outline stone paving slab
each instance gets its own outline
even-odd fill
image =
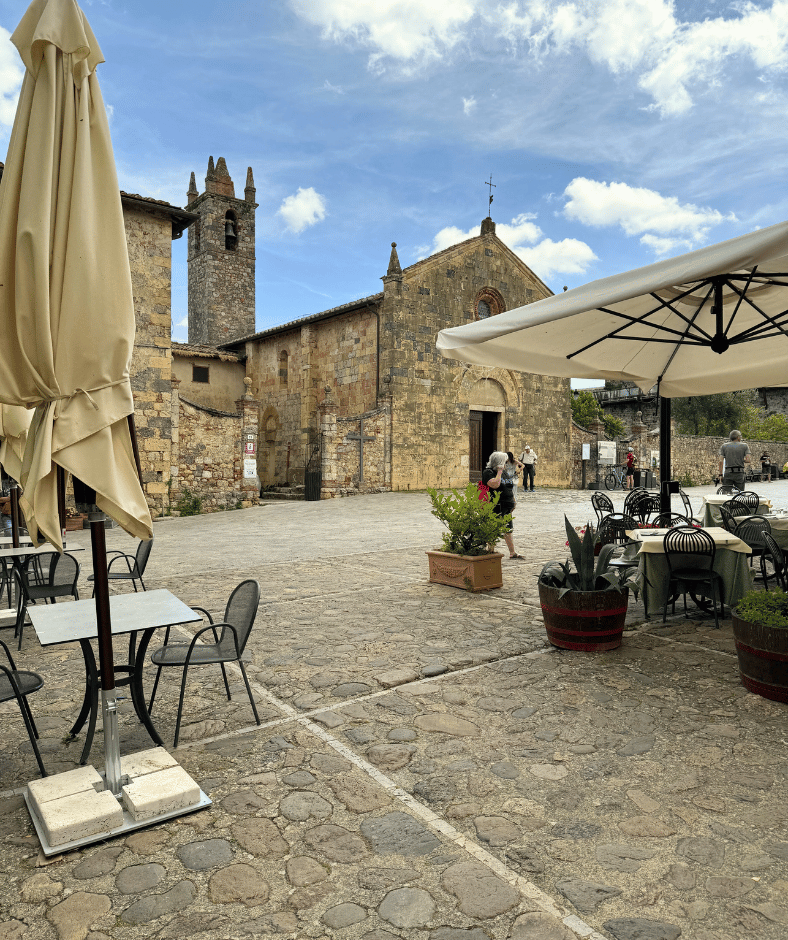
[[[739,684],[729,622],[683,619],[647,623],[633,598],[622,649],[599,655],[554,651],[545,641],[534,578],[546,560],[564,555],[563,513],[579,525],[588,513],[589,493],[542,491],[518,506],[517,545],[528,561],[504,564],[504,589],[479,596],[427,583],[425,551],[441,541],[424,494],[389,494],[313,504],[291,503],[158,523],[147,587],[168,587],[184,600],[221,614],[229,592],[243,577],[258,577],[264,590],[248,668],[263,725],[256,728],[239,672],[230,669],[232,701],[227,702],[218,670],[202,668],[188,684],[182,746],[173,754],[215,802],[209,809],[43,864],[18,790],[35,772],[35,762],[15,705],[0,705],[0,846],[0,938],[56,940],[195,936],[201,940],[265,936],[429,940],[549,940],[690,937],[699,940],[777,940],[788,932],[788,854],[784,707],[749,694]],[[83,740],[63,743],[81,696],[82,659],[78,647],[42,650],[28,629],[18,664],[42,671],[47,685],[31,699],[47,767],[55,772],[75,767]],[[172,741],[179,680],[164,673],[153,717],[165,740]],[[145,750],[151,745],[124,696],[119,721],[122,753]],[[775,505],[788,505],[788,483],[768,488]],[[109,547],[133,547],[132,540],[112,529]],[[101,729],[92,756],[101,765]],[[83,552],[83,579],[90,573],[89,552]]]

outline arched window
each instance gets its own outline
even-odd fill
[[[288,386],[288,355],[286,351],[282,350],[279,355],[279,387],[286,390]]]
[[[228,210],[225,216],[225,246],[226,250],[235,251],[238,241],[238,223],[236,215],[234,211]]]
[[[506,307],[503,297],[496,289],[489,287],[485,287],[480,290],[477,295],[474,303],[473,316],[474,320],[482,320],[498,314],[504,311]]]

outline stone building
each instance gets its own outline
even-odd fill
[[[210,161],[204,194],[198,194],[192,174],[188,208],[202,215],[189,234],[189,344],[175,345],[176,368],[196,371],[203,379],[190,385],[189,398],[202,406],[218,400],[205,369],[218,372],[222,355],[235,354],[238,366],[225,362],[225,378],[236,368],[236,385],[244,367],[260,411],[256,470],[262,486],[302,482],[307,471],[320,473],[323,496],[387,489],[422,489],[427,485],[460,486],[479,477],[490,451],[497,449],[519,451],[529,442],[539,455],[540,482],[565,486],[569,479],[568,450],[570,411],[568,380],[466,366],[445,359],[434,348],[439,329],[491,316],[550,295],[548,287],[495,235],[495,223],[485,218],[479,235],[402,270],[394,243],[380,292],[258,333],[248,329],[254,314],[236,298],[254,298],[254,258],[242,241],[254,228],[254,190],[249,170],[245,200],[236,200],[224,160]],[[228,219],[236,226],[238,243],[228,244]]]

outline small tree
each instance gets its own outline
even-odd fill
[[[598,401],[590,390],[582,390],[572,397],[572,413],[575,423],[587,429],[596,418],[603,420],[606,436],[611,439],[623,437],[625,432],[625,426],[621,419],[605,414]]]

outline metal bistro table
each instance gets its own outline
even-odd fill
[[[154,630],[182,623],[199,622],[202,617],[168,591],[160,590],[110,596],[110,610],[113,635],[130,634],[128,663],[115,666],[116,671],[128,674],[117,681],[117,685],[129,685],[136,714],[156,746],[165,746],[152,723],[145,703],[142,680],[145,655]],[[91,643],[97,636],[96,608],[94,598],[70,603],[29,608],[30,617],[42,647],[79,641],[84,656],[86,673],[84,699],[79,715],[70,732],[71,739],[77,735],[88,719],[89,723],[80,764],[86,764],[91,749],[98,711],[99,672]],[[136,648],[136,634],[142,631],[140,642]]]
[[[705,527],[710,527],[721,526],[722,522],[722,518],[719,508],[727,502],[732,499],[732,495],[717,494],[704,497],[702,506],[700,519]],[[765,515],[771,513],[771,501],[767,499],[760,499],[758,509],[758,514]]]
[[[654,530],[632,530],[627,532],[628,536],[639,543],[637,580],[640,584],[646,615],[661,614],[665,604],[669,581],[669,568],[664,552],[664,539],[667,529]],[[713,569],[720,574],[723,582],[725,605],[732,608],[745,593],[752,588],[753,576],[748,563],[751,550],[747,544],[722,528],[711,527],[705,529],[715,542],[716,550]]]

